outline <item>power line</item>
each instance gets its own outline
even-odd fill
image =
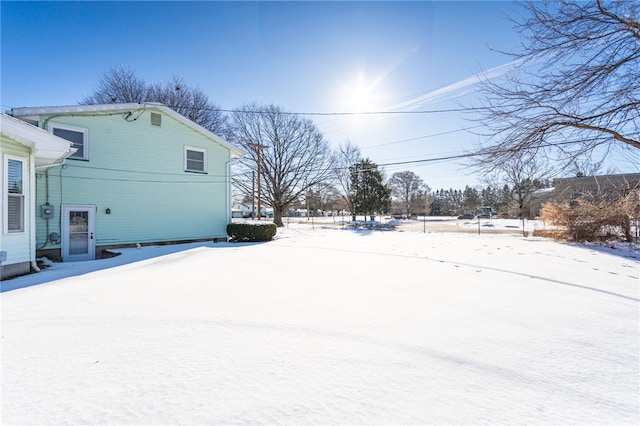
[[[415,164],[422,164],[448,161],[467,158],[487,156],[487,153],[483,152],[473,152],[469,153],[463,153],[434,157],[412,160],[392,162],[382,163],[374,163],[379,167],[388,167]],[[575,141],[565,141],[562,142],[542,144],[535,147],[522,148],[522,151],[533,150],[541,148],[555,147],[563,145],[575,144]],[[344,167],[333,167],[332,170],[336,171],[350,169],[349,165]],[[310,171],[317,171],[320,169],[310,169]],[[239,175],[248,175],[245,173],[239,173]],[[504,153],[510,152],[510,150],[505,150]]]
[[[475,111],[486,109],[481,107],[460,108],[446,109],[424,110],[411,110],[389,111],[375,111],[353,112],[301,112],[279,111],[251,110],[224,109],[220,108],[206,108],[184,107],[177,107],[175,108],[193,109],[197,109],[230,113],[263,114],[295,115],[308,116],[343,116],[366,115],[387,115],[416,114],[432,114],[458,112]]]
[[[400,143],[409,142],[417,140],[430,138],[440,136],[446,135],[469,130],[474,128],[483,127],[482,125],[477,125],[472,127],[459,129],[433,134],[427,135],[396,141],[374,145],[363,148],[364,149],[376,148],[378,147],[391,145]]]

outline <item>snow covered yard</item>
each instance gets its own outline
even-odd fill
[[[213,244],[126,249],[121,256],[94,262],[60,264],[42,273],[3,282],[3,289],[25,287],[2,293],[1,424],[354,424],[559,424],[636,425],[640,423],[640,322],[639,309],[640,261],[618,250],[609,253],[586,246],[564,244],[520,235],[359,231],[294,223],[278,232],[276,241],[257,244]]]

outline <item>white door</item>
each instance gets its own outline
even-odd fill
[[[95,206],[63,206],[62,253],[63,261],[95,260],[95,241],[94,237],[95,227]]]

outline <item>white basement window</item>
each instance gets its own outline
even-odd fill
[[[185,150],[184,163],[185,171],[192,172],[207,173],[207,153],[206,149],[185,146]]]
[[[68,158],[87,160],[89,159],[88,142],[88,130],[86,129],[51,123],[49,126],[49,131],[56,136],[63,138],[71,142],[74,149],[75,147],[77,151]]]

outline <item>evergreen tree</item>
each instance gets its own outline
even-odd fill
[[[376,164],[367,159],[364,159],[350,167],[351,179],[351,186],[354,214],[369,214],[373,220],[375,212],[381,213],[390,209],[391,203],[391,191],[383,182],[383,175],[378,169]]]
[[[463,207],[464,213],[474,213],[477,209],[477,208],[481,206],[481,199],[480,195],[476,189],[468,186],[466,186],[463,192]]]

